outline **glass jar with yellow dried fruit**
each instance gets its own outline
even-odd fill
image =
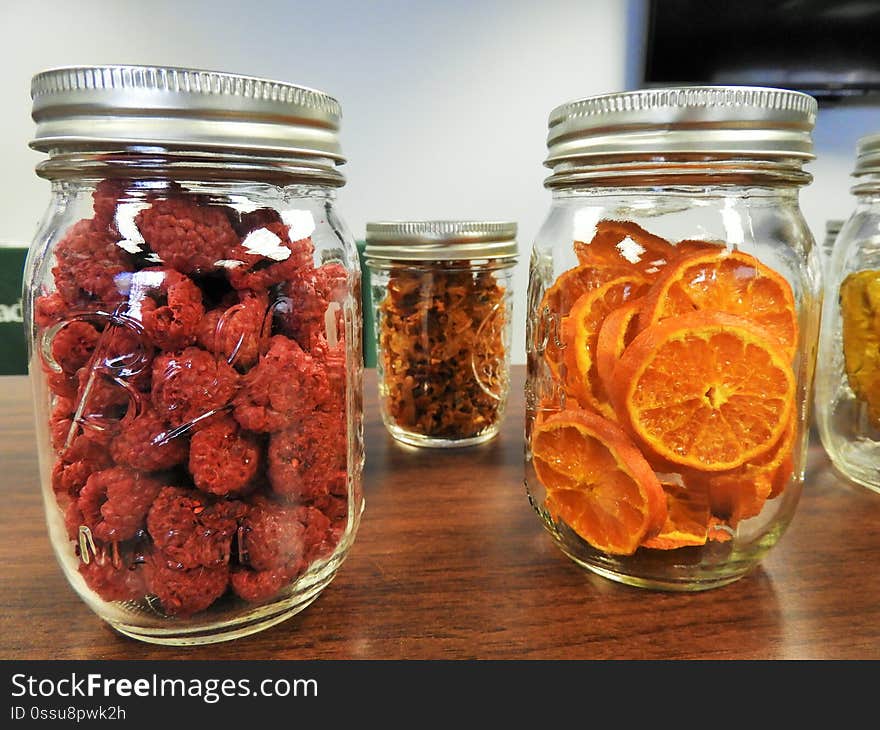
[[[828,265],[819,360],[816,378],[816,420],[823,445],[835,467],[851,480],[880,492],[880,133],[862,137],[857,144],[857,160],[853,174],[857,181],[852,190],[856,198],[855,208],[840,230]]]
[[[821,293],[821,259],[798,205],[798,189],[812,179],[801,167],[813,157],[811,136],[817,105],[811,96],[781,90],[737,87],[695,87],[647,90],[592,97],[561,105],[550,114],[546,186],[553,191],[552,205],[532,247],[528,295],[526,413],[526,487],[535,512],[563,553],[597,574],[622,583],[660,590],[697,591],[727,584],[747,574],[775,544],[793,517],[801,491]]]
[[[471,445],[490,440],[497,434],[508,400],[512,300],[511,281],[517,253],[515,222],[431,220],[367,223],[365,254],[370,271],[377,343],[377,369],[381,416],[392,437],[413,446],[454,447]]]

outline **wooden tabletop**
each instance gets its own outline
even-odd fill
[[[880,659],[880,495],[842,480],[832,470],[817,441],[811,447],[805,490],[792,525],[759,568],[730,586],[692,594],[655,592],[616,584],[577,567],[556,548],[528,504],[523,485],[523,366],[513,371],[513,394],[501,434],[486,445],[455,450],[418,450],[398,444],[384,430],[377,413],[375,372],[366,373],[366,510],[353,549],[334,580],[311,606],[282,624],[246,638],[203,647],[177,648],[145,644],[115,634],[75,595],[58,568],[47,537],[39,489],[29,385],[23,376],[0,377],[0,406],[3,509],[0,513],[0,563],[3,567],[0,624],[0,659],[734,659]]]

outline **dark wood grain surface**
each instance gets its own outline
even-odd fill
[[[880,495],[844,481],[833,472],[818,442],[811,445],[807,484],[792,525],[760,567],[733,585],[693,594],[653,592],[617,584],[583,571],[557,550],[529,506],[522,483],[523,367],[514,367],[514,391],[501,434],[491,443],[456,451],[418,450],[398,444],[386,433],[377,416],[375,374],[369,370],[365,387],[367,456],[365,474],[366,509],[353,549],[336,577],[313,604],[288,621],[249,637],[209,646],[178,648],[149,645],[117,635],[81,602],[58,569],[47,537],[39,489],[29,385],[25,377],[0,377],[3,506],[0,515],[0,564],[3,568],[0,616],[0,659],[729,659],[880,659]]]

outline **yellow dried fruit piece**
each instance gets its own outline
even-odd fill
[[[880,428],[880,270],[865,270],[848,275],[840,286],[840,303],[842,318],[842,332],[846,374],[850,386],[858,398],[866,403],[872,425]]]

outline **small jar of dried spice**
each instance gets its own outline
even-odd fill
[[[533,245],[530,261],[527,330],[526,435],[526,482],[529,498],[542,524],[565,555],[601,576],[631,585],[664,590],[697,591],[727,584],[747,574],[777,542],[793,518],[801,494],[822,290],[820,255],[799,207],[799,189],[812,179],[803,166],[812,159],[812,131],[818,106],[811,96],[786,90],[744,87],[689,87],[635,91],[585,98],[561,105],[549,115],[547,186],[553,202]]]
[[[517,255],[516,224],[512,222],[435,220],[367,223],[365,252],[371,275],[377,345],[377,371],[382,419],[391,434],[402,442],[416,446],[445,447],[465,446],[483,442],[496,436],[508,399],[512,300],[511,281]]]
[[[337,210],[334,191],[342,185],[338,102],[322,92],[290,84],[232,74],[165,67],[103,66],[52,69],[32,80],[35,149],[47,153],[36,172],[52,183],[47,212],[31,244],[25,275],[25,305],[43,495],[51,543],[67,579],[86,603],[119,632],[150,643],[191,644],[231,639],[271,626],[307,607],[332,580],[353,544],[362,510],[361,345],[360,271],[355,243]]]
[[[880,493],[880,132],[858,139],[852,192],[855,196],[854,208],[837,236],[832,255],[827,264],[827,277],[816,379],[816,420],[823,445],[835,467],[850,480]]]

